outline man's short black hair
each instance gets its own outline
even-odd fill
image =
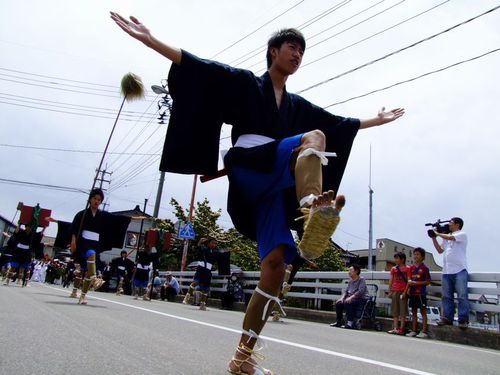
[[[449,220],[452,221],[457,224],[458,224],[460,230],[461,228],[462,230],[464,223],[463,219],[460,218],[460,217],[454,217]]]
[[[416,247],[418,248],[415,248],[413,252],[416,253],[414,252],[419,252],[422,258],[422,259],[426,259],[425,258],[426,251],[422,248],[420,247]]]
[[[89,195],[89,200],[95,196],[98,195],[101,197],[101,201],[105,200],[104,199],[104,194],[102,190],[98,188],[96,188],[92,190]]]
[[[127,251],[126,250],[122,250],[120,253],[120,255],[127,254]]]
[[[361,270],[360,266],[356,264],[352,264],[351,266],[355,271],[359,276],[361,271]]]
[[[302,33],[298,30],[294,28],[287,28],[285,29],[281,29],[274,33],[268,41],[268,47],[266,55],[267,67],[270,68],[272,64],[272,57],[270,52],[271,48],[280,48],[284,42],[295,42],[299,43],[304,52],[306,48],[306,44],[305,39]]]
[[[406,262],[406,254],[402,252],[397,252],[396,254],[395,252],[394,258],[399,258],[403,260],[403,262]]]

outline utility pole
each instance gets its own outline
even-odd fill
[[[194,175],[190,205],[189,211],[188,222],[192,222],[193,211],[194,207],[194,203],[196,191],[197,181],[198,175]],[[181,272],[185,271],[187,260],[187,253],[189,245],[189,239],[185,239],[181,264]]]
[[[135,261],[137,262],[137,258],[138,252],[140,248],[142,234],[144,222],[144,217],[147,204],[148,200],[149,199],[145,198],[143,212],[142,211],[142,216],[139,234],[139,238],[137,240],[137,244]]]
[[[112,174],[112,172],[107,172],[107,170],[106,169],[102,170],[97,170],[96,168],[96,172],[98,177],[96,178],[96,182],[99,182],[99,188],[104,191],[108,190],[102,187],[104,182],[110,184],[111,180],[106,180],[105,177],[107,175],[111,176]],[[100,179],[99,177],[100,174]]]
[[[373,194],[374,192],[371,187],[371,143],[370,147],[369,170],[369,233],[368,256],[368,270],[373,271],[373,263],[372,259],[373,255],[373,245],[372,247],[373,241]]]
[[[96,169],[96,184],[99,188],[100,189],[104,191],[107,191],[107,189],[103,187],[103,183],[107,183],[109,188],[109,186],[111,182],[111,180],[106,180],[104,176],[109,175],[111,178],[112,172],[107,172],[106,167],[104,170],[100,170]],[[106,211],[107,206],[109,206],[109,203],[105,202],[103,202],[103,211]],[[97,184],[97,182],[99,182],[98,186]]]

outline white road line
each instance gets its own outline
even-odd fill
[[[356,356],[346,354],[329,350],[302,344],[261,335],[263,339],[285,345],[334,356],[383,367],[401,371],[403,372],[420,375],[434,375],[436,374],[406,367],[387,363]],[[237,330],[232,328],[178,316],[146,308],[115,301],[93,296],[87,296],[90,298],[127,307],[175,319],[222,330],[235,333],[240,334],[242,330]],[[63,291],[60,289],[44,285],[46,287],[61,292],[67,293],[67,291]]]

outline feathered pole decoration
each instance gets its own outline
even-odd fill
[[[131,101],[140,99],[144,97],[144,87],[142,82],[139,76],[133,73],[129,72],[122,77],[121,84],[121,94],[123,95],[123,99],[119,110],[110,134],[107,141],[105,148],[94,178],[92,186],[90,190],[91,192],[95,187],[96,183],[110,143],[118,121],[125,101]],[[79,228],[78,233],[78,237],[82,227],[86,212],[90,204],[90,200],[88,198],[86,205]]]
[[[144,87],[142,82],[139,76],[133,73],[129,72],[122,77],[121,84],[121,91],[123,98],[121,105],[116,118],[110,134],[105,148],[98,168],[93,183],[91,190],[95,189],[95,185],[104,160],[111,140],[118,121],[125,101],[131,101],[140,99],[144,97]]]

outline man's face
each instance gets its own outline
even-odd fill
[[[212,240],[208,242],[207,246],[211,249],[215,249],[217,245],[217,241],[216,240]]]
[[[271,54],[273,57],[273,61],[272,66],[278,69],[282,74],[289,75],[295,73],[298,69],[301,63],[304,52],[298,42],[287,41],[283,43],[280,48],[271,48]]]
[[[453,232],[458,231],[459,229],[459,224],[455,223],[452,219],[449,223],[450,230]]]
[[[423,259],[422,258],[422,254],[421,256],[420,252],[416,251],[415,253],[414,251],[413,258],[415,263],[419,264],[421,263]]]
[[[96,209],[97,209],[102,202],[101,196],[97,194],[90,198],[90,207],[95,210]]]

